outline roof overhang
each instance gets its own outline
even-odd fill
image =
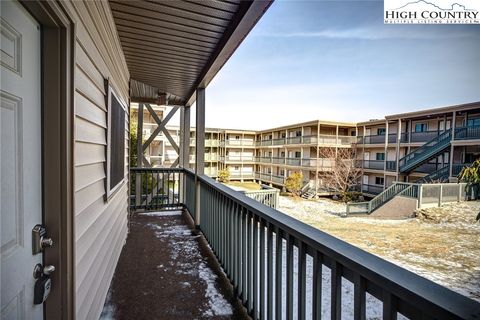
[[[236,0],[225,2],[212,0],[170,1],[132,1],[110,0],[110,5],[131,77],[131,100],[139,102],[166,102],[165,104],[185,105],[190,106],[196,101],[196,88],[205,88],[228,60],[268,8],[274,0],[262,0],[248,1]]]
[[[475,102],[463,104],[455,105],[444,107],[425,109],[418,111],[399,114],[385,116],[386,120],[396,120],[406,118],[424,117],[431,116],[437,116],[441,114],[456,112],[480,108],[480,100],[479,102]]]

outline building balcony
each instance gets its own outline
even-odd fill
[[[247,180],[253,179],[251,180],[255,179],[255,176],[253,172],[232,171],[230,171],[230,172],[230,179],[236,180],[241,179],[249,179]]]
[[[362,184],[361,188],[363,193],[375,195],[379,194],[384,190],[383,185],[376,185]]]
[[[221,156],[220,159],[221,161],[226,162],[237,162],[241,163],[246,162],[255,162],[255,156],[251,155],[228,155],[226,156]]]
[[[397,161],[386,161],[386,171],[395,172],[396,172],[397,167],[396,162]]]
[[[471,126],[465,127],[455,128],[454,140],[463,140],[480,139],[480,126],[476,125],[478,126]]]
[[[395,318],[400,315],[412,319],[474,319],[480,310],[478,303],[413,273],[260,203],[205,176],[197,176],[189,169],[132,169],[131,175],[142,181],[152,181],[150,177],[162,177],[158,182],[142,184],[133,190],[131,209],[135,219],[121,257],[112,286],[114,290],[112,305],[127,310],[133,306],[124,301],[136,301],[141,296],[142,307],[147,308],[145,300],[152,304],[151,309],[161,312],[162,300],[157,298],[169,293],[176,298],[168,298],[168,305],[179,311],[189,312],[179,318],[202,317],[202,306],[208,296],[199,284],[198,277],[214,273],[213,279],[220,278],[208,285],[208,292],[215,292],[214,300],[241,301],[249,316],[255,319],[281,318],[278,310],[284,310],[286,318],[311,319],[324,318],[326,310],[338,320],[345,314],[348,318],[367,319],[367,310],[375,309],[379,318]],[[384,186],[363,186],[365,193],[378,193]],[[215,287],[217,282],[229,284],[223,289]],[[163,249],[174,250],[175,254],[161,254]],[[154,211],[154,214],[138,215],[140,211]],[[200,233],[192,235],[194,225],[198,226]],[[219,264],[209,264],[208,259],[216,259]],[[346,283],[351,289],[346,294],[343,289]],[[239,300],[226,298],[229,294],[235,295]],[[242,317],[242,314],[231,314],[227,317]],[[267,181],[260,178],[265,174],[255,173],[256,178]],[[178,209],[183,212],[181,216],[171,209]],[[144,296],[144,292],[155,295],[150,298]],[[182,286],[187,276],[189,285]],[[215,265],[221,267],[223,271],[213,269]],[[185,293],[185,302],[178,297]],[[268,175],[269,179],[282,178]],[[231,310],[241,311],[232,305]],[[196,203],[195,194],[201,200]],[[205,247],[198,246],[203,240]],[[233,288],[226,292],[230,283]]]
[[[234,139],[230,139],[230,140],[221,141],[220,144],[220,146],[225,147],[239,147],[237,148],[246,147],[255,147],[256,144],[254,140],[252,138],[251,140],[245,139],[237,139],[239,140]]]
[[[362,166],[364,169],[383,170],[384,170],[385,165],[385,161],[383,160],[359,160],[362,162]]]
[[[298,136],[283,138],[279,138],[263,140],[256,141],[256,146],[273,146],[296,145],[318,145],[332,146],[336,145],[343,146],[349,146],[353,143],[355,143],[357,138],[354,136],[348,136],[322,135],[309,135],[305,136]]]
[[[396,144],[397,142],[398,135],[395,133],[390,133],[392,134],[388,134],[388,136],[384,135],[376,135],[360,136],[356,137],[357,141],[358,144],[369,145],[376,145],[385,144],[385,141],[388,140],[388,144]],[[400,136],[400,142],[403,143],[407,143],[408,141],[408,133],[401,133]]]
[[[220,141],[215,139],[208,139],[206,140],[205,141],[205,147],[218,147],[220,145]]]

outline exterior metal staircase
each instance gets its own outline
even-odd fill
[[[415,183],[423,183],[442,182],[447,181],[449,177],[449,165],[447,165],[415,181]],[[462,164],[453,164],[452,172],[452,176],[454,177],[458,176],[462,169],[471,165],[471,163],[464,163]]]
[[[425,176],[417,180],[416,183],[429,183],[433,182],[438,181],[442,182],[448,180],[449,176],[449,166],[447,165],[437,170],[432,172]]]
[[[395,196],[404,195],[412,197],[417,197],[418,189],[418,184],[399,182],[394,182],[392,185],[376,196],[371,200],[367,202],[347,203],[347,214],[354,213],[365,213],[369,214],[383,205],[395,197]]]
[[[441,153],[450,146],[452,134],[452,129],[448,129],[433,139],[429,141],[420,147],[416,149],[399,160],[399,172],[404,173],[411,171],[417,167]]]

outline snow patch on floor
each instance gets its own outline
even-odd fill
[[[164,225],[160,226],[150,222],[147,226],[155,230],[155,236],[162,239],[169,239],[168,245],[171,251],[170,261],[171,269],[180,274],[187,274],[198,278],[206,285],[205,296],[208,300],[208,304],[203,311],[205,317],[222,316],[228,316],[233,314],[233,310],[231,305],[218,290],[216,286],[217,276],[207,264],[201,253],[196,239],[198,236],[192,234],[191,229],[184,225]],[[187,281],[181,284],[186,288],[192,286]],[[183,258],[188,257],[188,262],[181,262],[179,257]]]
[[[111,293],[111,289],[110,289],[107,294],[102,312],[99,319],[102,320],[115,320],[116,307],[115,306],[112,302]]]
[[[180,216],[182,215],[182,211],[175,210],[177,211],[170,211],[152,212],[148,212],[138,213],[139,215],[150,216],[158,217],[175,216]]]

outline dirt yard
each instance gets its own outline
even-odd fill
[[[262,187],[258,184],[253,182],[240,182],[232,181],[226,184],[226,185],[230,187],[235,190],[249,191],[250,190],[260,190],[261,188]]]
[[[382,220],[365,217],[355,217],[341,218],[340,215],[345,212],[345,205],[328,199],[314,200],[295,199],[281,196],[279,210],[317,228],[409,270],[480,302],[480,224],[475,219],[480,209],[480,201],[459,203],[438,208],[421,209],[417,213],[417,218],[404,220]]]

